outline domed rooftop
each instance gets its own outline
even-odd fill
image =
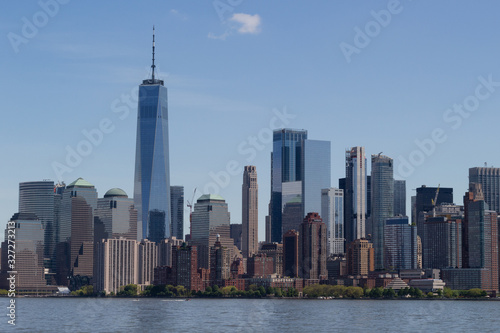
[[[128,198],[128,196],[125,191],[119,188],[112,188],[105,193],[104,198],[111,197],[124,197]]]

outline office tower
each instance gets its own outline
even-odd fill
[[[258,249],[258,193],[257,174],[255,166],[245,166],[244,169],[242,191],[242,247],[243,257],[246,258],[250,257],[257,253]]]
[[[306,213],[321,210],[321,189],[330,187],[330,141],[307,140],[307,130],[278,129],[273,132],[273,151],[271,155],[271,238],[271,242],[280,242],[284,233],[288,230],[298,229]]]
[[[453,268],[460,268],[462,265],[462,218],[455,216],[439,216],[433,217],[432,214],[426,216],[424,225],[426,245],[423,250],[424,260],[424,268],[432,269]]]
[[[318,213],[308,213],[301,225],[300,238],[300,243],[301,255],[299,256],[299,260],[301,269],[299,272],[304,279],[315,279],[324,280],[328,279],[328,273],[326,268],[327,250],[327,229],[320,216]]]
[[[21,182],[19,185],[19,213],[34,213],[38,218],[42,224],[44,231],[44,247],[43,254],[45,263],[44,266],[49,269],[51,274],[54,272],[55,266],[55,235],[54,210],[54,181],[43,180],[45,181],[39,181]]]
[[[406,216],[406,181],[404,180],[394,180],[394,216]]]
[[[230,249],[232,259],[234,256],[234,243],[230,236],[230,216],[227,204],[223,198],[219,195],[205,194],[200,197],[194,206],[194,210],[192,214],[192,226],[191,243],[197,246],[198,260],[198,265],[203,268],[209,268],[209,251],[210,247],[214,246],[218,235],[220,236],[220,241],[222,245]]]
[[[343,201],[344,199],[343,190],[335,188],[322,189],[322,206],[321,215],[327,227],[327,241],[328,255],[330,256],[334,254],[344,254],[344,245],[345,241],[344,234],[344,212],[343,214],[344,205]]]
[[[230,278],[230,269],[231,263],[230,256],[230,252],[228,248],[223,246],[220,241],[220,237],[218,236],[214,245],[210,249],[210,278],[211,282],[219,286],[223,285],[222,281]]]
[[[156,242],[162,239],[170,237],[171,226],[170,199],[170,178],[169,155],[168,120],[167,91],[163,81],[155,78],[154,52],[155,48],[153,30],[153,48],[152,73],[151,78],[143,81],[139,88],[139,95],[137,125],[137,133],[135,167],[134,194],[134,201],[138,214],[138,223],[139,227],[138,240],[147,238]]]
[[[242,224],[230,224],[230,238],[232,238],[234,242],[234,244],[241,252],[242,248]]]
[[[367,201],[367,165],[364,147],[354,147],[346,152],[346,173],[344,195],[344,216],[345,234],[346,242],[349,243],[357,239],[365,237],[366,233]]]
[[[283,236],[283,277],[299,278],[299,232],[292,230],[288,230]]]
[[[259,253],[266,254],[267,257],[273,259],[273,273],[275,273],[279,276],[283,276],[283,244],[277,243],[264,243],[259,251]]]
[[[412,220],[411,218],[412,224],[417,224],[417,220],[416,203],[416,196],[411,196],[411,212]]]
[[[70,276],[71,289],[77,289],[81,286],[90,283],[93,274],[94,230],[94,211],[97,207],[97,192],[94,185],[79,177],[78,179],[66,186],[61,199],[59,217],[59,242],[65,242],[68,244],[69,258],[68,276]],[[65,255],[58,252],[57,256],[61,255],[64,259]]]
[[[384,240],[385,254],[384,252],[385,267],[392,269],[417,269],[417,237],[416,226],[409,224],[408,217],[395,217],[386,219],[386,224],[384,230]]]
[[[394,200],[393,164],[392,158],[380,154],[371,156],[371,185],[372,190],[371,194],[372,208],[371,216],[373,232],[372,238],[375,255],[375,270],[384,269],[384,229],[386,219],[394,216],[393,208]]]
[[[427,187],[426,185],[422,185],[422,186],[416,189],[416,197],[415,216],[416,220],[412,220],[412,222],[416,223],[418,236],[420,236],[424,247],[425,247],[424,222],[425,222],[424,215],[425,212],[432,212],[434,207],[436,207],[444,203],[453,203],[453,188],[435,187]],[[437,199],[434,204],[433,204],[438,188],[439,188]]]
[[[498,214],[494,211],[488,209],[488,204],[483,200],[469,202],[468,209],[468,244],[469,268],[485,268],[488,272],[483,282],[483,289],[490,291],[498,291],[498,236],[497,223]]]
[[[95,218],[97,223],[102,222],[104,226],[104,231],[107,235],[108,238],[119,238],[132,239],[136,240],[137,236],[137,211],[134,207],[134,200],[128,197],[128,196],[124,190],[117,188],[113,188],[106,192],[103,198],[99,198],[97,202],[97,208],[95,211]]]
[[[1,264],[2,272],[0,282],[0,287],[7,290],[13,289],[7,280],[10,276],[7,272],[12,271],[16,271],[15,288],[16,293],[41,290],[46,286],[44,271],[43,253],[44,249],[44,230],[41,220],[33,213],[15,213],[8,223],[5,232],[5,239],[1,246],[2,253]]]
[[[183,239],[184,237],[184,186],[170,186],[171,214],[171,236],[175,237],[178,239]]]
[[[469,215],[470,217],[469,209],[470,203],[477,201],[484,201],[484,197],[482,189],[482,185],[478,183],[469,183],[469,191],[465,193],[463,200],[464,202],[464,218],[462,228],[462,268],[469,268]]]
[[[138,282],[140,284],[147,285],[152,284],[154,277],[154,268],[158,266],[158,252],[157,243],[150,241],[146,240],[142,240],[138,245],[138,261],[139,265]]]
[[[473,183],[477,183],[481,184],[484,196],[485,201],[488,205],[490,210],[497,211],[495,212],[500,213],[500,168],[488,167],[475,167],[469,169],[469,182]]]
[[[369,272],[374,271],[375,268],[374,263],[374,253],[373,244],[366,239],[357,239],[347,245],[346,256],[347,260],[347,275],[351,275],[355,276],[360,275],[368,275]]]
[[[139,263],[138,242],[134,239],[122,239],[102,239],[96,246],[96,256],[94,280],[94,287],[96,292],[100,292],[104,291],[107,295],[112,292],[116,295],[120,290],[120,288],[129,284],[137,284],[139,277]]]

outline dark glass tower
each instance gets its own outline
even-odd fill
[[[330,187],[330,156],[331,145],[329,141],[307,140],[307,130],[279,129],[273,132],[273,151],[271,157],[271,230],[271,242],[282,242],[282,236],[289,230],[298,230],[307,212],[321,212],[321,190]]]
[[[147,238],[152,241],[158,242],[162,239],[170,237],[171,229],[170,194],[168,121],[167,90],[162,80],[155,79],[154,51],[155,49],[153,28],[153,49],[152,72],[151,78],[143,81],[139,88],[139,94],[137,126],[136,156],[134,190],[134,204],[138,212],[138,239]]]

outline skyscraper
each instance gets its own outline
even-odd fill
[[[278,129],[273,132],[273,151],[271,157],[271,242],[280,242],[284,233],[288,230],[298,229],[306,213],[311,212],[317,212],[321,210],[321,190],[330,187],[330,153],[331,145],[329,141],[307,140],[307,130]]]
[[[255,166],[245,166],[243,175],[242,196],[242,251],[245,258],[250,257],[258,252],[258,193],[257,174]]]
[[[346,255],[347,259],[347,275],[368,275],[368,273],[374,270],[374,253],[373,244],[366,239],[357,239],[347,245]]]
[[[478,183],[482,185],[482,188],[485,202],[488,204],[490,210],[497,211],[495,212],[500,213],[500,168],[486,167],[475,167],[469,169],[469,182],[474,183]]]
[[[356,239],[364,238],[366,234],[367,200],[367,164],[364,147],[354,147],[346,152],[346,172],[344,196],[344,216],[345,234],[346,242],[350,243]]]
[[[218,236],[220,236],[220,241],[222,246],[227,247],[230,251],[232,260],[234,253],[234,243],[230,236],[230,215],[227,204],[223,198],[218,195],[207,194],[202,196],[196,201],[192,215],[192,224],[191,243],[197,246],[198,261],[198,265],[203,268],[209,268],[209,249],[214,246]]]
[[[385,222],[387,218],[393,217],[394,193],[393,170],[393,159],[386,156],[379,154],[377,155],[372,155],[371,181],[372,189],[371,195],[372,207],[372,215],[373,245],[375,253],[375,269],[384,269],[384,232]]]
[[[384,252],[385,268],[400,269],[417,269],[417,239],[416,226],[409,224],[408,217],[395,217],[386,219],[386,224],[384,230]]]
[[[344,206],[344,198],[342,189],[332,188],[322,190],[322,206],[321,215],[327,227],[327,241],[328,255],[339,254],[344,254],[344,245],[345,241],[344,234],[344,216],[343,212]]]
[[[170,186],[171,206],[171,236],[175,237],[178,239],[184,239],[184,227],[183,229],[184,223],[184,186]]]
[[[300,250],[299,245],[299,233],[295,230],[288,230],[283,236],[283,276],[288,277],[299,277],[299,254]]]
[[[19,213],[34,213],[42,224],[44,232],[44,242],[43,257],[49,260],[45,264],[46,268],[50,269],[51,273],[55,270],[55,234],[58,230],[55,230],[54,209],[54,182],[45,180],[43,181],[37,181],[23,182],[19,184]]]
[[[106,192],[103,198],[98,199],[97,208],[95,211],[95,218],[104,224],[104,232],[106,232],[108,238],[116,238],[137,239],[137,211],[134,207],[133,202],[124,191],[118,188],[113,188]]]
[[[71,281],[72,287],[77,289],[82,285],[87,284],[90,280],[93,274],[94,236],[94,211],[97,207],[97,192],[94,185],[81,178],[79,178],[67,186],[63,193],[60,208],[59,242],[65,242],[69,244],[69,276],[72,277]]]
[[[168,125],[167,89],[163,81],[155,78],[154,52],[155,48],[153,31],[153,46],[152,73],[151,78],[143,81],[139,88],[139,95],[137,125],[137,133],[135,167],[134,194],[134,201],[138,214],[138,231],[138,239],[147,238],[152,241],[158,241],[171,236],[170,188],[169,148]]]
[[[394,180],[394,216],[399,216],[397,215],[406,216],[406,181],[404,180]]]
[[[300,227],[301,227],[299,242],[300,242],[299,247],[301,251],[299,255],[300,270],[299,274],[301,278],[308,279],[324,280],[328,279],[328,274],[326,266],[327,256],[327,232],[326,227],[318,213],[312,212],[314,213],[308,213]]]
[[[462,264],[462,218],[455,216],[440,216],[432,217],[432,215],[428,215],[424,224],[426,244],[423,249],[424,263],[424,268],[434,269],[451,268],[460,268]]]
[[[413,218],[417,219],[411,221],[417,224],[417,234],[421,239],[423,247],[425,248],[424,221],[425,223],[425,212],[432,212],[433,208],[443,203],[453,203],[453,188],[439,187],[439,191],[436,202],[433,205],[433,202],[436,197],[438,187],[427,187],[426,185],[422,185],[422,186],[416,189],[416,197],[415,210],[412,214],[412,220]]]
[[[45,288],[46,284],[44,275],[43,256],[43,250],[44,232],[42,224],[38,217],[32,213],[15,213],[8,223],[5,232],[5,239],[1,246],[2,254],[1,270],[3,274],[0,274],[1,279],[0,283],[0,287],[7,289],[12,289],[12,283],[9,287],[9,276],[8,271],[18,271],[15,275],[15,289],[16,293],[26,291],[31,292],[34,290]],[[13,256],[12,251],[15,252]]]

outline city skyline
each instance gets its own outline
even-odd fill
[[[297,4],[282,18],[278,18],[281,6],[243,3],[219,15],[210,2],[200,7],[178,3],[170,5],[157,3],[158,10],[152,18],[136,5],[126,4],[116,10],[125,24],[115,25],[98,18],[113,10],[104,3],[102,12],[75,2],[61,4],[52,17],[15,50],[7,36],[11,33],[23,36],[24,17],[32,23],[34,14],[44,10],[37,2],[7,5],[9,16],[1,28],[5,52],[1,55],[5,96],[1,102],[8,119],[2,125],[4,158],[19,162],[3,164],[1,171],[8,176],[0,194],[3,199],[0,207],[5,224],[16,211],[19,182],[64,179],[67,184],[81,177],[96,185],[100,198],[109,189],[117,187],[133,194],[133,156],[136,103],[129,107],[126,101],[137,99],[136,83],[149,76],[151,25],[156,23],[159,75],[170,89],[172,185],[183,185],[188,199],[195,187],[205,194],[209,183],[227,201],[233,223],[241,223],[241,173],[230,175],[228,165],[257,165],[259,176],[259,241],[264,239],[264,221],[270,196],[270,154],[272,146],[266,138],[268,128],[305,128],[312,138],[331,141],[332,187],[344,174],[344,150],[355,145],[365,146],[367,156],[381,152],[394,159],[395,178],[407,180],[407,208],[414,189],[422,185],[452,187],[460,196],[468,188],[467,173],[469,168],[500,164],[500,158],[490,154],[496,148],[489,141],[474,149],[464,133],[493,132],[498,116],[494,109],[499,100],[495,84],[500,78],[495,66],[500,52],[497,46],[483,42],[496,30],[492,4],[438,4],[429,12],[428,7],[415,3],[401,2],[399,13],[393,15],[390,23],[347,62],[339,46],[343,42],[355,45],[355,29],[375,20],[371,13],[387,9],[387,1],[362,3],[357,7],[346,4]],[[459,114],[446,112],[456,104],[466,103],[482,83],[481,94],[491,93],[468,118],[456,118]],[[396,171],[415,150],[425,159],[406,177],[398,177]],[[236,12],[260,18],[254,32],[240,33],[245,24],[231,19]],[[69,150],[76,151],[80,142],[90,142],[90,153],[70,165],[65,161]],[[302,17],[301,13],[318,17],[312,25],[298,28],[290,24]],[[268,55],[268,45],[280,39],[277,57]],[[13,123],[23,123],[24,134],[20,137]],[[429,24],[423,31],[419,22],[423,16]],[[475,22],[462,31],[460,21]],[[389,135],[373,134],[372,126]],[[54,163],[61,163],[59,175],[54,171]],[[448,139],[441,143],[443,135],[435,128],[441,128]],[[256,146],[252,148],[250,137],[257,137]],[[221,36],[228,29],[226,40],[212,38]],[[451,9],[455,15],[453,19],[445,19]],[[206,46],[206,52],[199,54],[194,51]],[[453,121],[444,121],[445,115],[454,116]],[[250,119],[244,117],[249,111],[256,115]],[[353,132],[354,119],[361,119]],[[401,46],[407,38],[414,43]],[[188,230],[187,213],[183,230]],[[280,32],[281,25],[290,29]],[[312,42],[307,37],[314,31]],[[471,51],[463,52],[463,45]]]

